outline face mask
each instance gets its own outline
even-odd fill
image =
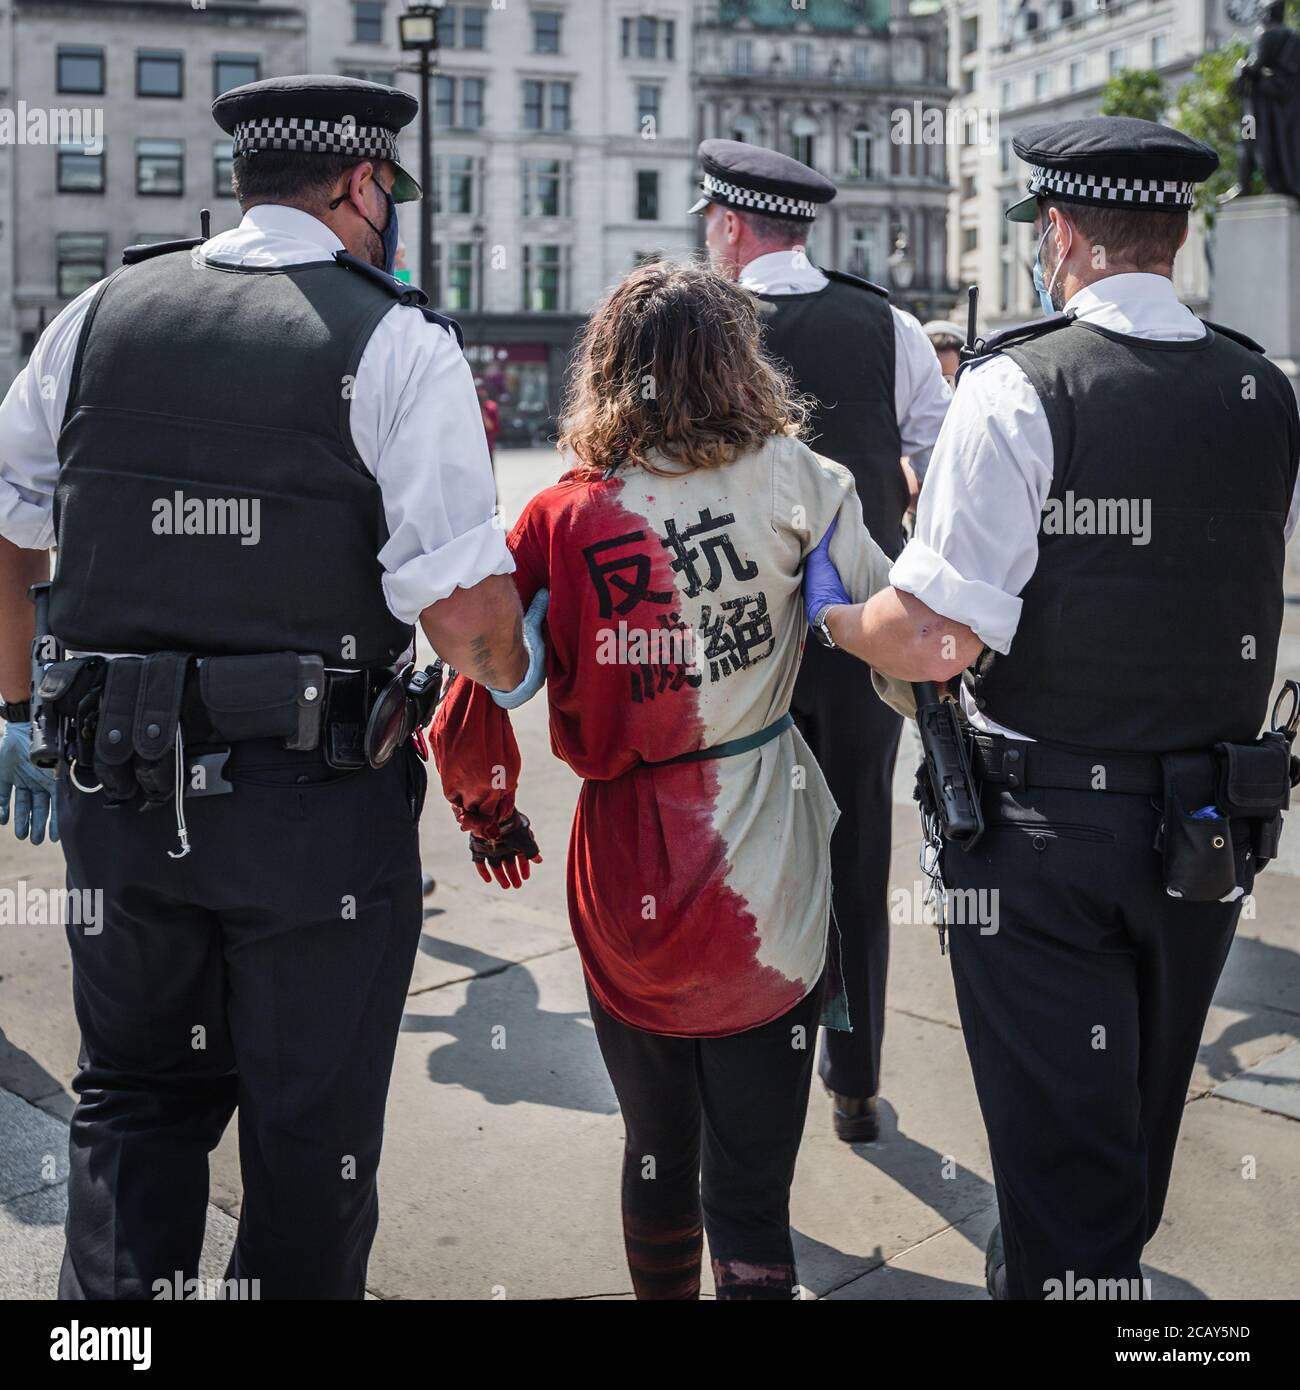
[[[387,205],[387,219],[383,228],[376,227],[364,213],[360,214],[371,228],[381,239],[385,257],[385,262],[382,268],[390,275],[395,272],[398,244],[398,219],[395,202],[389,192],[381,188]],[[330,205],[331,211],[349,199],[346,193],[335,199]]]
[[[1052,297],[1052,292],[1069,248],[1059,258],[1050,283],[1045,282],[1041,258],[1042,249],[1053,228],[1049,225],[1045,230],[1036,250],[1033,268],[1033,283],[1045,315],[1051,316],[1058,312]]]

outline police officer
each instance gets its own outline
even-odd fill
[[[705,216],[707,246],[714,266],[754,292],[766,322],[765,344],[790,370],[799,388],[817,400],[808,437],[812,448],[852,471],[869,531],[891,558],[902,547],[904,515],[912,503],[951,398],[932,349],[915,317],[889,305],[887,291],[855,276],[814,267],[805,251],[818,209],[837,195],[834,183],[798,161],[766,148],[714,138],[699,145],[703,195],[691,211]],[[818,626],[803,659],[791,710],[827,779],[841,813],[832,842],[833,917],[838,926],[852,1031],[825,1031],[819,1073],[832,1098],[835,1131],[846,1142],[870,1142],[880,1131],[877,1105],[889,942],[887,899],[891,836],[892,780],[902,720],[872,696],[869,671],[828,647],[825,626]]]
[[[131,249],[123,268],[73,301],[46,330],[0,409],[0,596],[6,729],[1,792],[24,787],[15,830],[40,839],[48,783],[26,755],[27,648],[33,629],[25,585],[48,574],[46,552],[58,534],[49,626],[69,653],[41,681],[50,699],[78,697],[65,723],[78,763],[61,771],[56,797],[71,887],[104,894],[96,931],[69,924],[75,1006],[82,1034],[61,1297],[151,1298],[157,1282],[194,1277],[204,1236],[209,1156],[237,1105],[244,1201],[228,1278],[255,1281],[262,1297],[361,1298],[377,1217],[376,1181],[386,1090],[422,917],[417,824],[426,778],[409,745],[375,769],[361,739],[377,696],[411,654],[415,620],[448,663],[499,691],[517,686],[530,664],[473,384],[455,326],[391,276],[399,203],[421,191],[397,161],[397,135],[417,111],[413,97],[385,86],[327,75],[250,83],[218,97],[213,114],[233,139],[241,225],[208,240]]]
[[[1028,129],[1015,139],[1015,152],[1032,166],[1028,197],[1008,214],[1038,232],[1035,275],[1048,317],[990,339],[961,377],[920,504],[916,534],[891,570],[891,586],[862,608],[832,607],[827,620],[839,643],[903,680],[947,680],[970,665],[961,699],[971,724],[986,830],[969,853],[948,844],[941,866],[952,900],[952,963],[959,1010],[989,1140],[1001,1221],[987,1258],[990,1293],[1028,1300],[1064,1296],[1082,1280],[1124,1279],[1125,1297],[1142,1296],[1139,1255],[1161,1219],[1185,1095],[1211,999],[1256,869],[1272,852],[1289,780],[1286,740],[1255,739],[1265,719],[1283,612],[1283,552],[1295,524],[1300,420],[1288,381],[1244,335],[1199,320],[1178,302],[1171,279],[1196,189],[1218,165],[1214,151],[1174,130],[1130,118],[1094,118]]]

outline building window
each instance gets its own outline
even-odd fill
[[[523,200],[523,216],[528,217],[567,217],[571,215],[571,166],[569,162],[553,159],[524,159],[522,168]]]
[[[860,126],[851,131],[850,143],[849,178],[868,180],[874,176],[874,140],[871,132],[866,126]]]
[[[736,41],[734,49],[734,57],[733,64],[734,72],[739,75],[751,75],[753,71],[753,46],[751,40],[745,39]]]
[[[657,221],[659,217],[659,173],[655,171],[638,171],[636,175],[636,220]]]
[[[260,80],[260,60],[257,55],[237,54],[224,55],[218,54],[213,59],[214,97],[219,96],[232,88]]]
[[[962,252],[975,252],[978,248],[978,227],[965,227],[962,232]]]
[[[1004,80],[1000,86],[1000,106],[1004,109],[1011,107],[1014,103],[1015,95],[1015,86],[1013,81],[1009,80]]]
[[[136,143],[136,189],[138,194],[148,196],[180,196],[184,190],[184,141],[169,139],[138,139]]]
[[[434,161],[434,211],[453,214],[475,214],[478,210],[479,162],[474,156],[454,156],[436,157]]]
[[[793,50],[793,67],[794,75],[800,77],[808,77],[811,72],[811,45],[805,42],[794,43]]]
[[[1152,67],[1161,67],[1169,62],[1169,36],[1166,31],[1153,35],[1151,42]]]
[[[732,125],[731,138],[742,143],[761,143],[759,121],[750,114],[742,114],[735,117]]]
[[[524,308],[530,312],[561,311],[567,306],[567,279],[563,248],[557,245],[527,245],[523,248]]]
[[[483,125],[484,79],[475,77],[456,78],[440,75],[434,78],[434,124],[440,128],[479,129]]]
[[[440,307],[456,313],[473,310],[474,262],[474,244],[470,242],[454,242],[445,247],[438,243],[434,248],[434,270],[433,303]]]
[[[61,144],[57,151],[57,188],[59,192],[80,193],[102,193],[105,187],[105,165],[103,152],[92,153],[82,144]]]
[[[104,94],[105,65],[103,48],[60,46],[57,51],[56,68],[56,88],[61,93]]]
[[[544,82],[539,80],[529,79],[524,81],[524,125],[527,130],[567,131],[570,127],[570,84],[566,82]]]
[[[637,116],[638,131],[647,138],[652,138],[657,134],[660,112],[661,89],[657,85],[647,84],[638,84],[637,91],[638,117]]]
[[[213,187],[214,195],[220,197],[234,197],[232,182],[233,156],[233,143],[229,138],[213,140]]]
[[[1001,174],[1008,174],[1011,169],[1012,145],[1009,138],[1004,137],[1000,140],[999,149],[999,166]]]
[[[461,7],[461,25],[460,46],[465,49],[476,50],[483,50],[485,46],[485,9],[477,6]]]
[[[136,61],[136,96],[143,97],[178,98],[183,95],[183,54],[177,51],[147,50],[137,50]]]
[[[561,50],[561,14],[551,11],[534,11],[532,15],[533,39],[533,52],[541,54],[559,54]]]
[[[849,260],[849,272],[865,278],[870,278],[871,268],[871,250],[872,230],[867,224],[855,224],[851,230]]]
[[[1052,93],[1052,79],[1053,75],[1051,69],[1043,69],[1034,74],[1034,87],[1035,99],[1040,101],[1045,99]]]
[[[344,66],[339,69],[340,75],[390,86],[396,85],[397,75],[393,69],[372,69],[349,66]]]
[[[1070,90],[1075,91],[1082,89],[1086,84],[1087,63],[1085,58],[1077,58],[1070,63],[1069,72]]]
[[[353,9],[353,38],[355,42],[383,43],[383,31],[384,5],[383,0],[354,0]]]
[[[1109,50],[1107,56],[1107,64],[1108,76],[1115,77],[1125,69],[1125,50],[1121,47],[1116,47]]]
[[[621,52],[624,59],[633,55],[641,59],[661,59],[672,61],[675,56],[675,22],[670,19],[662,20],[651,17],[627,17],[622,18],[621,29]]]
[[[810,117],[805,116],[796,118],[791,124],[792,152],[794,158],[811,167],[815,167],[815,144],[819,129],[817,122]]]
[[[56,236],[56,279],[58,296],[62,299],[72,299],[106,276],[107,236],[103,234],[61,233]]]
[[[483,50],[485,46],[485,8],[477,5],[454,6],[449,5],[438,13],[436,22],[439,47]]]

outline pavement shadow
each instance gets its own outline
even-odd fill
[[[47,1099],[56,1094],[69,1095],[62,1080],[50,1073],[30,1054],[9,1039],[0,1028],[0,1086],[32,1103]]]
[[[1300,1042],[1300,1016],[1258,1001],[1257,981],[1267,981],[1269,992],[1291,1001],[1300,999],[1300,954],[1289,948],[1277,946],[1254,938],[1238,936],[1233,944],[1215,995],[1215,1003],[1223,1007],[1241,1010],[1246,1016],[1229,1024],[1213,1042],[1201,1044],[1199,1058],[1216,1083],[1226,1081],[1248,1069],[1253,1063],[1239,1061],[1234,1053],[1237,1048],[1259,1039],[1285,1033]]]
[[[983,1254],[986,1234],[994,1218],[996,1191],[991,1183],[953,1158],[911,1138],[900,1129],[897,1110],[883,1099],[880,1106],[881,1136],[877,1143],[852,1145],[855,1155],[923,1202],[949,1228]],[[871,1254],[850,1253],[795,1231],[796,1262],[801,1278],[811,1288],[834,1290],[863,1279],[886,1264],[882,1249],[878,1244]],[[878,1281],[868,1280],[860,1292],[847,1296],[883,1300],[906,1299],[939,1300],[970,1297],[973,1286],[983,1295],[983,1287],[889,1266]],[[1193,1283],[1144,1264],[1144,1274],[1151,1279],[1153,1300],[1204,1300],[1208,1296]],[[987,1223],[970,1219],[988,1211]]]
[[[475,1092],[495,1106],[524,1102],[596,1114],[615,1114],[619,1108],[601,1058],[587,1010],[549,1010],[542,1007],[537,983],[527,966],[425,932],[419,948],[431,956],[473,972],[462,1002],[452,1015],[405,1013],[402,1032],[445,1034],[452,1040],[430,1052],[427,1067],[430,1081],[438,1085],[456,1085]],[[438,990],[417,996],[422,999],[437,998]]]

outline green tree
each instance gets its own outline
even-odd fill
[[[1162,120],[1169,106],[1169,93],[1165,80],[1154,70],[1129,69],[1117,74],[1109,80],[1103,91],[1100,104],[1100,114],[1107,116],[1127,116],[1157,122]]]

